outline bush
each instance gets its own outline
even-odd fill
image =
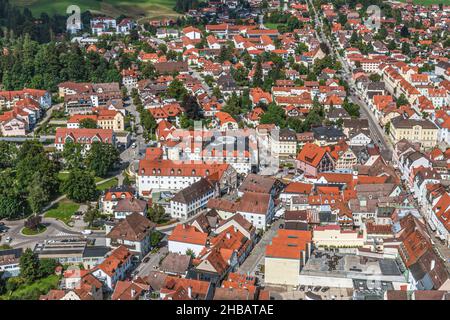
[[[28,285],[23,284],[15,290],[8,293],[3,297],[9,300],[35,300],[39,299],[40,295],[48,293],[51,289],[55,289],[57,286],[60,278],[56,275],[51,275],[51,276],[38,280]]]
[[[26,282],[25,281],[23,278],[19,277],[12,277],[8,279],[5,286],[7,291],[14,291]]]

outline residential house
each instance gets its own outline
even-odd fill
[[[155,224],[139,213],[132,213],[116,224],[106,235],[106,246],[113,248],[125,247],[132,254],[140,258],[144,257],[151,249],[151,235],[155,228]]]

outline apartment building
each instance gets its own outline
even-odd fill
[[[435,146],[437,142],[439,129],[434,123],[429,120],[425,119],[421,120],[405,119],[402,117],[397,117],[391,120],[390,134],[395,144],[402,139],[406,139],[412,142],[419,142],[423,148],[431,148]]]

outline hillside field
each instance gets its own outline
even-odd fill
[[[450,0],[413,0],[413,2],[414,4],[427,6],[437,4],[441,4],[448,5],[450,4]],[[397,0],[401,2],[406,2],[406,0]]]
[[[116,17],[122,14],[138,19],[141,18],[149,18],[172,17],[179,16],[173,9],[176,0],[56,0],[17,0],[13,3],[19,6],[29,8],[36,17],[42,12],[46,12],[50,14],[57,13],[62,15],[66,14],[66,9],[71,5],[78,5],[81,9],[81,11],[85,11],[89,10],[93,13],[100,13],[114,17]]]

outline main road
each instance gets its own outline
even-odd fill
[[[342,59],[337,50],[325,35],[323,31],[324,27],[322,21],[319,17],[315,8],[311,0],[309,0],[309,4],[313,9],[314,13],[315,29],[316,35],[319,40],[327,45],[331,52],[332,56],[340,62],[342,69],[341,78],[348,83],[350,87],[355,89],[350,92],[349,100],[353,103],[357,104],[360,108],[362,118],[368,119],[372,139],[379,147],[384,159],[388,160],[392,160],[393,148],[391,144],[376,118],[364,100],[362,93],[356,90],[356,86],[352,76],[351,67],[346,60]]]

